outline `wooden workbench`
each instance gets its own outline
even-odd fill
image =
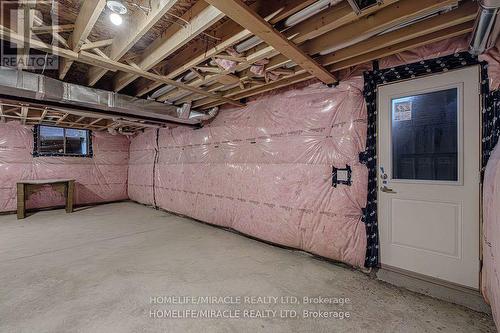
[[[47,179],[45,180],[22,180],[17,183],[17,218],[22,219],[26,217],[26,202],[30,195],[34,193],[38,190],[45,185],[50,185],[58,192],[64,194],[65,198],[65,202],[66,212],[70,214],[73,210],[74,192],[74,179]]]

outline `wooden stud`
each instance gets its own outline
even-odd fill
[[[80,50],[90,50],[105,47],[110,45],[113,43],[113,39],[105,39],[107,40],[102,40],[94,42],[87,42],[81,46]]]
[[[23,183],[17,183],[17,219],[24,219],[26,216],[25,195],[25,184]]]
[[[73,24],[64,24],[66,25],[62,25],[44,26],[44,25],[36,27],[32,27],[32,32],[36,34],[52,34],[55,32],[59,33],[64,32],[70,32],[74,30],[75,25]]]

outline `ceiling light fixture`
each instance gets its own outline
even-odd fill
[[[123,20],[121,16],[119,14],[112,12],[109,16],[111,22],[115,25],[117,25],[117,26],[122,24]]]
[[[123,21],[122,15],[127,13],[127,9],[125,5],[120,1],[113,0],[109,0],[106,4],[107,7],[111,12],[109,16],[111,22],[115,25],[121,25]]]

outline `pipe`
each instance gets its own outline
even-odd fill
[[[209,120],[213,118],[218,114],[219,109],[218,107],[214,107],[210,109],[205,113],[195,111],[191,111],[190,114],[189,119],[194,119],[198,120],[203,121]]]
[[[475,23],[469,46],[469,51],[471,54],[478,55],[483,53],[495,45],[497,39],[500,31],[500,24],[497,18],[500,7],[500,0],[480,0],[479,3],[480,8]]]
[[[90,112],[105,112],[120,115],[131,116],[161,122],[171,122],[179,124],[194,125],[200,124],[197,119],[183,119],[178,117],[176,107],[150,100],[138,98],[103,90],[82,86],[61,81],[41,75],[6,67],[0,67],[0,95],[26,100],[34,100],[57,107],[67,108],[72,106],[77,109],[82,108]]]
[[[292,15],[284,21],[284,27],[290,27],[299,23],[303,21],[321,11],[329,6],[332,2],[336,3],[341,1],[321,0],[313,4]]]
[[[242,53],[262,43],[262,41],[259,37],[255,36],[252,37],[240,43],[233,48],[239,53]]]

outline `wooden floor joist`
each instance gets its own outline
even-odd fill
[[[50,45],[40,41],[31,39],[29,42],[31,48],[51,53],[73,61],[79,61],[91,65],[114,71],[120,70],[120,71],[147,78],[151,80],[157,81],[190,91],[194,93],[198,93],[210,97],[223,100],[227,103],[235,105],[242,106],[243,103],[222,97],[208,92],[202,89],[192,87],[176,81],[168,79],[156,74],[150,73],[132,66],[115,61],[84,51],[78,53],[73,51],[64,49]],[[24,36],[9,31],[4,27],[0,25],[0,37],[5,40],[21,43],[25,40]]]
[[[141,58],[136,64],[141,68],[147,71],[151,69],[163,59],[177,50],[211,26],[216,22],[223,18],[224,14],[212,6],[208,6],[202,1],[195,4],[195,10],[200,12],[193,17],[185,27],[173,26],[166,31],[161,38],[154,41],[144,52]],[[113,90],[118,92],[138,77],[128,73],[119,73],[113,80]]]
[[[376,15],[370,16],[364,16],[357,20],[349,20],[350,16],[335,16],[325,17],[323,21],[329,26],[338,28],[326,33],[332,36],[339,36],[336,38],[331,38],[327,40],[323,38],[324,34],[314,39],[308,39],[315,34],[315,30],[307,30],[317,27],[317,24],[311,24],[319,19],[315,16],[295,26],[300,28],[291,32],[287,31],[284,33],[293,33],[298,35],[294,41],[301,42],[309,40],[307,43],[314,43],[318,38],[322,40],[322,48],[331,48],[340,46],[339,41],[343,41],[342,33],[346,31],[350,31],[363,21],[362,28],[357,32],[362,36],[374,31],[381,31],[405,22],[404,20],[414,19],[419,17],[423,13],[428,13],[444,6],[449,5],[453,1],[427,0],[417,4],[412,0],[403,0],[396,3],[389,4],[384,8],[376,12]],[[436,17],[431,18],[432,22],[423,27],[419,27],[416,31],[422,30],[421,34],[439,29],[473,19],[476,6],[470,2],[465,4],[458,9],[449,12]],[[271,47],[265,57],[273,57],[266,68],[271,69],[287,64],[289,61],[283,55],[274,53]],[[186,97],[177,102],[178,96],[184,96],[184,93],[169,92],[169,93],[159,98],[160,102],[168,99],[177,103],[181,103],[200,98],[196,96]],[[215,81],[208,76],[201,84],[199,80],[194,81],[195,85],[210,83]],[[216,91],[222,84],[214,84],[206,88],[211,91]],[[345,5],[341,3],[337,7],[333,7],[336,11],[341,12],[345,9]],[[239,75],[242,80],[249,78],[248,71],[245,75]],[[237,67],[238,71],[250,67],[248,66]],[[410,39],[411,37],[404,32],[403,38]],[[392,40],[388,37],[385,42]],[[263,57],[255,59],[260,61]]]
[[[216,7],[223,12],[229,17],[260,38],[265,42],[298,65],[306,70],[326,84],[334,83],[336,80],[334,76],[310,57],[295,44],[289,40],[279,32],[274,29],[270,24],[252,10],[240,0],[205,0],[209,3]]]
[[[60,79],[93,87],[108,71],[115,74],[105,76],[110,82],[99,82],[115,91],[125,90],[127,94],[142,96],[153,92],[154,100],[179,106],[189,102],[196,111],[228,103],[237,106],[244,106],[240,99],[313,78],[328,84],[336,82],[338,71],[430,43],[465,34],[471,31],[478,7],[476,2],[469,0],[384,0],[360,10],[354,1],[345,0],[328,4],[314,0],[253,0],[208,0],[200,1],[168,0],[126,1],[122,3],[128,9],[121,26],[113,26],[107,17],[110,13],[105,0],[82,0],[78,12],[72,16],[62,11],[62,24],[51,25],[44,22],[52,14],[47,7],[39,6],[35,0],[29,10],[41,11],[24,25],[30,34],[11,31],[4,26],[0,26],[0,38],[23,46],[29,55],[29,48],[60,56]],[[24,124],[51,123],[85,128],[114,129],[121,124],[105,116],[91,117],[87,114],[73,114],[69,117],[62,111],[17,106],[11,113],[4,106],[0,110],[0,122],[18,117]],[[144,128],[132,121],[128,130]],[[71,66],[73,62],[83,63],[89,67]],[[85,70],[88,75],[78,75]]]
[[[74,29],[69,39],[69,44],[73,51],[78,52],[85,42],[98,19],[106,3],[106,0],[84,0],[81,7],[74,26]],[[72,64],[71,60],[67,58],[62,58],[60,62],[59,77],[61,80],[65,77]]]
[[[463,36],[472,31],[473,26],[473,22],[467,22],[462,24],[429,34],[402,42],[364,54],[343,60],[339,62],[328,65],[324,63],[327,68],[332,71],[337,71],[366,63],[371,61],[425,45],[429,43],[436,42],[459,36]],[[261,87],[252,88],[245,91],[234,91],[227,94],[234,98],[245,98],[263,93],[272,90],[284,87],[313,78],[309,73],[302,71],[291,77],[284,78],[265,86]],[[217,101],[210,103],[201,100],[192,104],[193,108],[202,106],[206,109],[223,104]]]
[[[373,37],[364,41],[339,50],[330,54],[319,57],[318,60],[322,65],[329,65],[336,62],[369,52],[404,41],[438,31],[467,22],[471,22],[475,18],[476,12],[476,8],[473,3],[469,2],[452,11],[431,18],[400,29],[379,36]],[[285,64],[289,61],[280,54],[271,59],[270,63],[265,67],[271,70]],[[252,74],[247,71],[240,74],[240,79],[244,80]],[[209,92],[221,87],[218,83],[208,87]],[[178,101],[180,104],[189,101],[189,97]],[[198,102],[194,104],[198,107],[204,105]],[[206,102],[211,99],[203,98]]]
[[[227,36],[220,43],[208,49],[202,44],[202,41],[198,40],[190,45],[190,47],[182,51],[179,56],[171,60],[168,64],[168,73],[164,75],[172,79],[177,77],[183,73],[230,47],[252,36],[251,32],[230,20],[220,26],[218,35]],[[264,0],[258,0],[251,5],[251,8],[260,9],[258,13],[272,24],[276,23],[285,18],[297,12],[307,6],[315,2],[314,0],[309,0],[305,1],[299,0],[276,0],[271,2]],[[161,84],[145,80],[141,80],[137,85],[135,95],[141,96],[160,86]],[[387,0],[391,2],[396,0]]]
[[[118,61],[136,44],[138,40],[142,38],[172,7],[178,0],[153,0],[149,3],[151,7],[149,13],[139,12],[135,20],[133,20],[123,27],[117,35],[113,38],[113,42],[110,49],[109,58]],[[88,82],[90,86],[94,85],[106,72],[106,70],[98,67],[92,67],[90,71]]]

